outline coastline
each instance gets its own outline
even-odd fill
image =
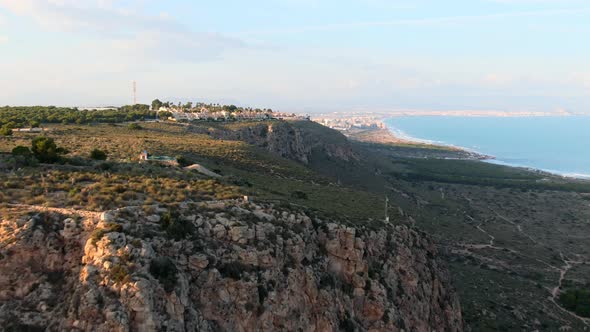
[[[356,141],[368,143],[389,144],[397,146],[426,150],[439,151],[449,151],[450,155],[443,156],[439,154],[433,154],[432,156],[424,155],[423,158],[446,159],[469,160],[492,160],[496,158],[490,155],[484,154],[474,150],[458,146],[416,138],[408,135],[397,129],[393,129],[384,122],[380,122],[378,127],[359,129],[349,129],[345,131],[341,131],[344,135],[351,139]]]
[[[525,169],[532,172],[545,174],[560,177],[565,179],[586,180],[590,181],[590,174],[573,173],[544,169],[530,166],[511,163],[500,160],[495,156],[489,155],[475,150],[438,141],[434,141],[416,138],[406,134],[399,129],[388,125],[385,118],[382,122],[389,132],[392,137],[399,137],[398,139],[405,142],[412,143],[422,144],[435,147],[438,146],[442,146],[455,149],[479,156],[478,160],[492,164],[510,167]]]
[[[427,146],[438,147],[445,147],[461,151],[475,155],[480,156],[479,160],[495,160],[497,157],[490,155],[468,148],[451,144],[445,142],[428,140],[414,137],[409,135],[397,128],[390,126],[383,122],[384,125],[393,137],[400,137],[400,139],[406,142],[413,143],[423,144]]]
[[[391,124],[390,120],[397,118],[410,116],[414,117],[425,116],[447,116],[452,117],[456,116],[471,117],[511,117],[515,118],[530,117],[564,117],[590,115],[590,114],[540,113],[533,114],[527,113],[497,114],[493,112],[443,112],[444,114],[436,112],[427,112],[423,114],[406,114],[402,112],[385,114],[377,112],[366,114],[327,114],[323,117],[315,118],[312,120],[340,132],[350,139],[358,142],[380,144],[396,149],[396,153],[407,157],[418,158],[470,160],[480,160],[488,163],[523,169],[530,171],[564,179],[590,180],[590,173],[566,171],[561,171],[545,168],[519,164],[503,161],[502,157],[484,153],[475,149],[451,144],[441,141],[428,140],[410,136],[398,128]]]
[[[482,161],[497,165],[526,169],[533,172],[547,174],[554,176],[558,176],[562,178],[569,179],[586,180],[590,180],[590,174],[574,173],[569,173],[553,170],[544,169],[523,165],[505,162],[495,159],[482,160]]]

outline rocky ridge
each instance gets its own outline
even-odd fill
[[[2,216],[0,227],[0,321],[11,323],[6,327],[18,330],[46,327],[50,330],[117,331],[264,331],[287,330],[322,331],[462,331],[462,318],[458,298],[450,285],[448,271],[437,261],[435,245],[422,233],[410,228],[373,222],[353,227],[343,222],[324,220],[287,207],[231,201],[164,206],[131,207],[105,212],[97,220],[52,212],[32,212],[17,218]]]
[[[233,130],[222,128],[209,128],[204,132],[202,127],[193,129],[202,133],[206,133],[217,139],[234,140],[242,141],[265,149],[270,152],[280,156],[306,164],[310,163],[314,151],[318,151],[326,156],[346,161],[354,160],[358,159],[351,146],[345,136],[336,131],[308,121],[304,121],[303,124],[311,126],[316,132],[312,132],[304,126],[298,126],[297,122],[279,121],[273,121],[269,122],[261,122],[257,124],[251,124]],[[329,131],[330,140],[323,139],[317,131]]]

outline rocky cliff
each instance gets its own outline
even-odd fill
[[[52,212],[32,212],[20,217],[2,216],[0,227],[0,320],[7,330],[34,330],[129,331],[337,331],[462,331],[462,319],[458,298],[450,287],[448,271],[438,263],[434,244],[421,233],[403,226],[381,225],[348,226],[343,223],[318,219],[300,211],[269,205],[230,201],[195,204],[164,208],[156,206],[139,208],[131,207],[103,213],[100,217]]]
[[[318,152],[330,157],[345,161],[354,160],[358,158],[354,153],[350,144],[344,135],[336,131],[309,121],[266,121],[258,123],[250,123],[246,126],[208,128],[205,132],[203,127],[194,128],[199,132],[208,134],[217,139],[234,140],[243,141],[262,148],[279,156],[308,164],[311,160],[313,152]]]

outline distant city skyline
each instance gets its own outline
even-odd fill
[[[0,105],[29,105],[102,106],[132,103],[132,82],[137,81],[137,102],[148,103],[155,98],[188,101],[207,101],[312,113],[347,110],[384,110],[405,109],[440,110],[558,111],[590,112],[590,47],[585,38],[590,31],[590,2],[579,0],[458,0],[447,1],[423,0],[256,0],[252,1],[126,0],[0,0]]]

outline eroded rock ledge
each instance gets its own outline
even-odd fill
[[[437,262],[434,244],[421,233],[403,226],[367,225],[354,227],[310,217],[301,211],[248,203],[223,202],[214,204],[184,205],[169,210],[159,207],[127,208],[104,213],[99,220],[78,219],[55,213],[34,213],[16,220],[3,218],[0,229],[0,320],[17,329],[28,327],[47,327],[51,330],[115,331],[274,331],[278,330],[327,331],[343,330],[400,331],[462,331],[462,319],[458,298],[451,288],[447,270]]]

